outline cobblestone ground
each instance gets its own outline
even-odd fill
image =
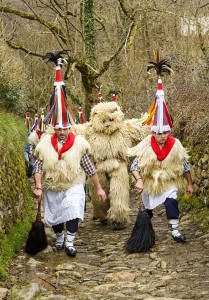
[[[50,228],[46,228],[49,239],[50,245],[47,249],[33,257],[26,255],[22,250],[14,261],[9,271],[10,275],[8,281],[0,284],[0,299],[23,299],[28,300],[32,299],[49,300],[80,300],[133,299],[153,300],[158,299],[162,300],[193,299],[209,299],[209,235],[202,235],[187,216],[182,216],[181,229],[187,237],[187,242],[182,244],[174,242],[168,230],[164,207],[157,208],[152,222],[156,233],[156,244],[149,253],[143,253],[127,255],[124,251],[124,243],[130,235],[137,215],[137,201],[133,195],[131,202],[131,224],[125,229],[118,231],[113,231],[110,225],[105,226],[92,219],[91,203],[88,202],[84,221],[80,226],[75,245],[78,252],[75,258],[68,257],[64,251],[56,252],[53,249],[54,236]]]

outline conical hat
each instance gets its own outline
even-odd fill
[[[161,133],[166,131],[170,131],[173,126],[172,122],[166,103],[165,104],[164,94],[162,82],[162,81],[159,77],[158,82],[158,86],[156,94],[155,104],[156,108],[154,117],[153,126],[151,127],[152,131],[156,132],[157,133]]]
[[[40,130],[39,123],[39,118],[37,112],[34,117],[34,123],[31,129],[31,131],[38,130],[39,131]]]
[[[44,120],[45,125],[46,124],[50,124],[55,128],[53,129],[64,128],[70,128],[72,125],[73,120],[72,116],[71,116],[67,106],[66,95],[66,90],[65,85],[62,79],[61,73],[61,69],[60,65],[57,65],[56,68],[55,80],[54,85],[54,91],[50,100],[50,107],[49,111]]]
[[[46,128],[46,126],[44,122],[44,111],[42,108],[42,111],[40,119],[40,126],[39,124],[40,130],[42,133],[45,132]]]
[[[83,113],[81,105],[78,110],[78,122],[79,124],[83,124],[84,122],[84,120]]]
[[[30,112],[26,112],[26,118],[25,123],[28,130],[30,130]]]

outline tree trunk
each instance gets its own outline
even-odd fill
[[[96,82],[95,79],[85,74],[82,74],[82,82],[84,90],[85,96],[85,106],[84,110],[85,116],[85,120],[89,121],[92,107],[98,103],[97,98],[97,94],[96,85],[95,87]]]

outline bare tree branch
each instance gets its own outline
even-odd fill
[[[98,74],[97,78],[98,77],[104,73],[104,72],[108,70],[110,64],[114,59],[120,52],[124,46],[127,42],[127,41],[129,38],[134,27],[134,23],[133,21],[130,27],[127,35],[121,44],[112,56],[107,60],[103,62],[103,67],[99,70]]]
[[[204,8],[209,5],[209,3],[207,3],[201,6],[200,5],[200,9]]]
[[[56,35],[66,44],[66,40],[62,31],[59,27],[56,26],[52,23],[47,20],[42,18],[36,14],[32,13],[27,13],[23,11],[19,10],[9,7],[1,5],[0,6],[0,11],[2,11],[4,13],[8,13],[13,14],[24,19],[26,19],[38,22],[39,23],[48,28],[52,33]]]
[[[124,4],[124,0],[118,0],[118,1],[123,12],[126,16],[128,18],[132,20],[133,20],[134,16],[136,12],[137,11],[131,8],[131,12],[133,13],[130,14],[127,9],[126,9]]]
[[[43,55],[33,52],[23,47],[24,46],[18,45],[16,44],[11,41],[5,39],[5,41],[8,45],[9,47],[16,50],[20,50],[24,52],[33,56],[40,57],[41,57],[42,59]]]

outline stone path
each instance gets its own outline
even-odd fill
[[[187,216],[182,216],[181,227],[187,238],[187,243],[179,244],[173,241],[168,230],[164,207],[157,208],[152,222],[156,233],[156,244],[149,253],[143,253],[127,255],[123,249],[125,242],[130,235],[137,213],[137,200],[133,195],[131,203],[131,225],[120,231],[113,231],[109,225],[105,226],[92,219],[91,208],[91,203],[87,202],[87,209],[84,223],[80,224],[79,231],[75,244],[78,251],[76,258],[69,258],[64,251],[54,252],[52,245],[32,258],[21,251],[14,261],[9,271],[10,275],[8,281],[0,284],[0,299],[13,300],[28,300],[32,299],[47,300],[117,300],[125,299],[136,300],[140,299],[147,300],[159,300],[200,299],[209,300],[209,235],[204,235],[199,232]],[[50,244],[53,245],[54,237],[50,228],[46,228]]]

